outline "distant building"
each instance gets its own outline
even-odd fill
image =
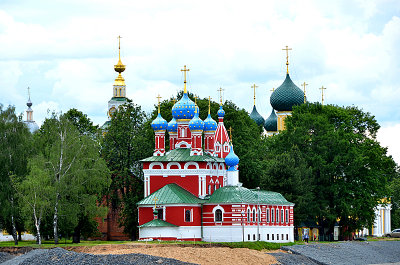
[[[30,97],[30,91],[29,93],[30,88],[28,86],[28,100],[27,104],[26,104],[28,108],[26,111],[26,121],[23,122],[27,125],[27,126],[31,133],[33,133],[39,129],[39,127],[35,121],[33,119],[33,112],[32,107],[31,109],[32,103]]]

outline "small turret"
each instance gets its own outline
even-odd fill
[[[165,131],[167,128],[168,124],[166,120],[162,118],[161,114],[160,113],[160,98],[161,98],[158,94],[158,114],[156,118],[151,124],[152,129],[155,131],[155,149],[153,155],[156,156],[163,156],[165,153]]]

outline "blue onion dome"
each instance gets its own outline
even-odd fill
[[[158,115],[156,119],[152,121],[151,126],[154,131],[165,130],[166,130],[167,126],[168,125],[166,120],[162,118],[161,114],[159,112]]]
[[[275,112],[273,108],[272,111],[269,117],[265,120],[264,127],[266,131],[274,132],[277,131],[277,114],[276,116]]]
[[[225,112],[222,107],[222,105],[221,105],[217,113],[218,117],[224,117],[225,113]]]
[[[256,107],[254,104],[253,108],[252,113],[251,111],[250,118],[254,121],[255,121],[258,126],[260,125],[264,125],[264,118],[257,112]]]
[[[205,125],[204,127],[204,131],[216,131],[217,127],[217,122],[213,120],[210,114],[209,113],[207,117],[204,121]]]
[[[182,98],[177,102],[174,105],[172,109],[172,116],[176,119],[191,119],[194,117],[195,107],[195,103],[189,98],[187,93],[184,93]]]
[[[270,102],[273,108],[278,111],[292,111],[292,107],[295,105],[301,105],[304,101],[304,94],[302,90],[294,84],[290,78],[289,74],[287,74],[285,79],[281,86],[278,87],[272,94],[270,98]]]
[[[177,122],[175,118],[171,118],[173,119],[168,123],[167,130],[169,132],[177,132],[177,128],[178,126]]]
[[[231,145],[229,154],[225,157],[225,162],[229,167],[228,171],[232,171],[236,170],[235,167],[236,166],[238,165],[239,161],[239,157],[235,154],[233,149],[233,145]]]
[[[190,121],[188,126],[191,131],[196,130],[203,130],[205,125],[203,121],[199,118],[199,114],[197,111],[194,115],[194,118]]]

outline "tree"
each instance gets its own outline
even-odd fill
[[[147,119],[146,115],[139,106],[130,101],[119,107],[112,117],[108,128],[102,143],[102,155],[107,162],[109,168],[112,174],[112,183],[107,193],[105,194],[109,205],[120,213],[120,225],[124,226],[124,232],[128,234],[134,239],[137,231],[137,208],[136,204],[143,196],[143,185],[142,166],[140,160],[152,155],[153,145],[147,136],[148,132],[145,126]]]
[[[400,227],[400,171],[398,167],[397,169],[397,173],[394,177],[390,182],[390,186],[392,197],[391,195],[390,202],[392,207],[391,214],[391,224],[392,228],[396,228]]]
[[[7,224],[10,224],[13,238],[16,246],[18,244],[17,231],[18,226],[23,227],[19,213],[18,199],[16,195],[15,190],[12,186],[11,178],[12,176],[20,178],[25,177],[27,170],[27,160],[30,154],[31,148],[31,135],[25,124],[22,121],[22,116],[17,116],[15,113],[15,108],[10,106],[3,111],[3,107],[0,103],[0,184],[0,214],[2,217],[3,226],[7,227]]]
[[[18,197],[22,203],[22,211],[27,217],[28,224],[30,224],[31,216],[33,219],[33,226],[35,226],[37,242],[41,246],[41,222],[46,213],[50,210],[51,203],[50,199],[54,193],[54,184],[53,186],[51,177],[46,170],[44,170],[40,165],[46,164],[43,155],[39,155],[32,159],[31,159],[29,164],[30,172],[26,178],[20,182],[18,180],[14,180],[14,184],[18,193]]]
[[[374,209],[382,198],[389,197],[388,181],[395,173],[395,164],[392,158],[386,155],[386,149],[381,147],[377,141],[376,136],[379,126],[373,116],[354,107],[323,106],[317,103],[313,104],[308,103],[294,108],[292,115],[285,118],[286,129],[276,136],[266,139],[268,143],[264,153],[267,154],[265,160],[266,170],[263,176],[263,187],[278,191],[282,191],[283,195],[290,194],[300,194],[305,191],[304,196],[293,196],[292,201],[300,206],[298,222],[303,218],[317,221],[332,232],[334,223],[338,219],[341,226],[349,231],[355,231],[362,228],[372,226],[375,217]],[[282,162],[289,158],[288,163]]]
[[[100,146],[88,135],[82,135],[74,125],[64,115],[58,116],[55,113],[51,118],[45,120],[36,137],[37,147],[44,159],[44,163],[33,164],[34,166],[46,172],[51,176],[54,189],[54,193],[52,197],[53,217],[53,232],[55,244],[58,244],[59,234],[59,218],[62,218],[62,223],[65,227],[64,232],[72,229],[77,226],[79,214],[82,210],[96,214],[104,213],[104,210],[98,209],[96,202],[98,194],[102,193],[103,189],[107,188],[110,184],[109,171],[104,160],[100,156]]]

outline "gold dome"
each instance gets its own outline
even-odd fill
[[[119,73],[125,72],[124,71],[126,67],[126,66],[122,64],[120,57],[119,60],[117,64],[115,65],[114,66],[114,70]]]
[[[123,68],[122,71],[120,72],[119,73],[118,77],[115,79],[114,86],[125,86],[125,81],[121,74],[121,73],[123,70],[124,72],[125,66],[121,64]],[[116,68],[114,69],[118,72]],[[116,67],[119,65],[114,66]]]

